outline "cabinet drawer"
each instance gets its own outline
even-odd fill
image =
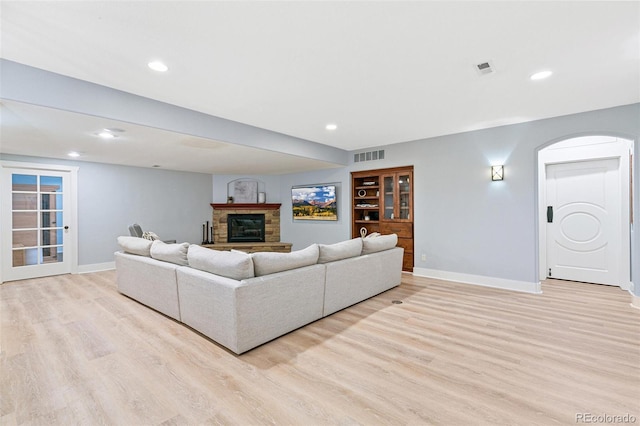
[[[413,232],[412,223],[382,223],[380,226],[380,232],[383,234],[393,234],[393,233],[397,234],[399,238],[413,238]]]
[[[405,253],[413,253],[413,240],[411,239],[399,238],[398,240],[397,247],[401,247],[404,248]]]

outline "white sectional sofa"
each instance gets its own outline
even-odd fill
[[[187,243],[169,244],[132,237],[118,237],[122,250],[115,254],[118,291],[168,316],[189,326],[236,353],[240,354],[307,324],[401,284],[403,248],[396,247],[398,237],[394,234],[372,238],[358,238],[330,245],[316,244],[292,253],[246,253],[231,251],[218,251]]]

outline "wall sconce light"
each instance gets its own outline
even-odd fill
[[[504,178],[504,166],[502,165],[494,165],[496,166],[491,166],[491,177],[492,181],[502,181]]]

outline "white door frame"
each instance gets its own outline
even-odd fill
[[[631,285],[630,268],[630,258],[631,254],[630,241],[630,156],[633,150],[633,144],[631,140],[609,136],[584,136],[564,139],[538,150],[538,204],[539,256],[539,279],[544,280],[547,276],[547,246],[546,217],[546,166],[550,164],[556,164],[590,160],[618,158],[620,165],[620,180],[622,200],[621,219],[621,250],[619,286],[628,291]]]
[[[70,257],[70,272],[73,274],[78,273],[78,245],[77,184],[77,179],[78,167],[39,163],[32,163],[13,161],[0,161],[0,169],[29,170],[69,172],[69,187],[71,204],[70,209],[70,217],[65,222],[69,224],[70,230],[69,235],[67,236],[69,244],[68,250],[63,254]],[[0,243],[0,259],[4,259],[6,248],[10,247],[11,237],[10,233],[3,233]],[[3,215],[10,213],[5,206],[0,206],[0,223],[3,227],[7,218]],[[0,180],[0,195],[5,190],[4,185],[11,185],[11,183],[4,180]],[[0,268],[0,283],[4,282],[4,278],[2,275],[2,268]]]

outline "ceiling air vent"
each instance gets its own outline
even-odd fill
[[[481,75],[485,75],[493,73],[494,71],[492,64],[490,61],[486,61],[488,62],[483,62],[476,65],[475,67],[477,72]]]
[[[380,160],[384,159],[384,150],[375,150],[377,151],[373,151],[358,153],[354,154],[354,162],[362,162],[367,161]]]

